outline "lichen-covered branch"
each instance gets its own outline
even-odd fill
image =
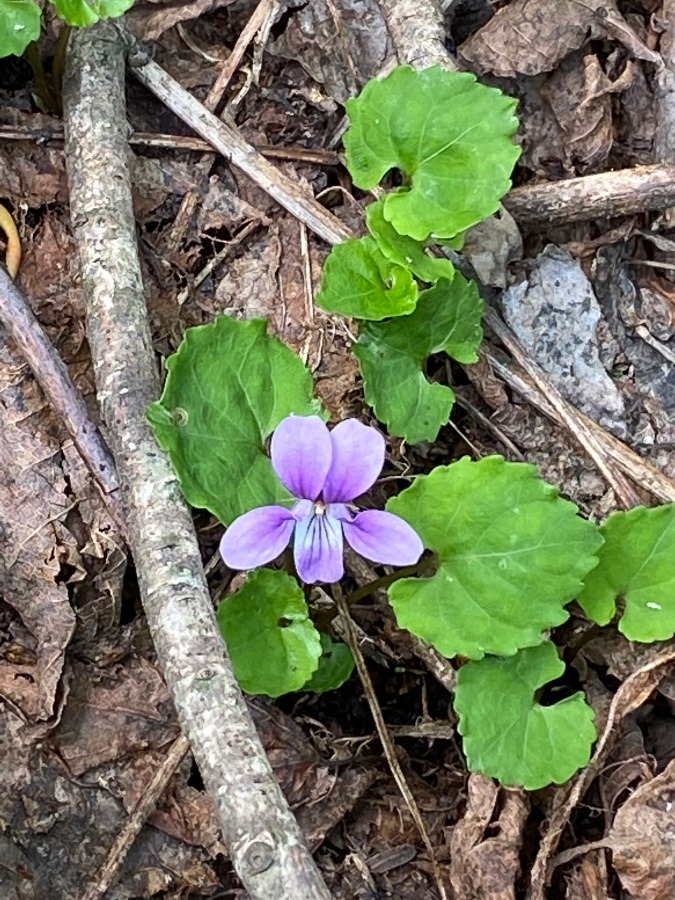
[[[323,900],[329,896],[295,820],[277,784],[227,660],[207,590],[191,516],[181,496],[175,474],[154,439],[144,415],[147,405],[158,396],[160,388],[148,324],[137,249],[129,176],[124,91],[124,45],[119,29],[105,22],[73,33],[63,87],[66,128],[66,149],[73,227],[79,245],[81,270],[87,305],[87,326],[104,426],[114,455],[127,512],[129,545],[134,557],[143,604],[163,674],[174,700],[181,728],[189,740],[206,787],[214,799],[233,863],[252,900],[292,897],[296,900]]]

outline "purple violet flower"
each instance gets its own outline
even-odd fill
[[[408,565],[417,562],[423,551],[421,539],[410,525],[396,515],[380,510],[358,511],[352,501],[372,487],[384,464],[386,442],[379,432],[355,419],[344,420],[330,431],[318,416],[289,416],[278,425],[271,440],[271,462],[280,480],[298,500],[290,510],[278,505],[260,507],[240,516],[229,526],[220,543],[221,557],[230,568],[241,570],[253,569],[274,560],[293,539],[295,564],[300,578],[306,583],[339,581],[344,575],[343,537],[356,552],[373,562],[392,565]]]

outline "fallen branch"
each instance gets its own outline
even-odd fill
[[[436,0],[378,0],[379,5],[400,62],[408,64],[415,68],[423,68],[435,65],[440,65],[447,69],[457,69],[458,65],[445,47],[445,31],[444,16]]]
[[[122,535],[126,534],[126,523],[118,491],[118,483],[114,460],[97,427],[91,419],[84,400],[72,381],[68,370],[42,329],[26,300],[5,271],[0,266],[0,320],[26,360],[51,406],[64,423],[77,449],[100,487],[109,512]]]
[[[595,174],[555,182],[523,186],[513,189],[504,199],[503,204],[520,225],[532,227],[560,225],[575,221],[588,221],[600,218],[609,218],[665,209],[675,205],[675,165],[652,165]]]
[[[87,310],[87,328],[103,421],[107,427],[127,510],[129,546],[135,561],[142,601],[161,669],[176,706],[179,721],[216,808],[233,863],[252,900],[291,896],[296,900],[327,900],[329,895],[294,818],[277,783],[229,665],[209,597],[193,523],[168,459],[159,449],[145,418],[145,408],[159,395],[160,383],[154,360],[138,256],[129,176],[124,91],[124,43],[118,29],[105,21],[72,34],[63,87],[66,130],[66,154],[73,226],[78,243]]]

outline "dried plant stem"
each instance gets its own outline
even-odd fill
[[[166,456],[159,449],[144,415],[148,404],[159,396],[160,385],[154,359],[139,263],[129,177],[124,90],[124,45],[119,30],[106,21],[72,34],[64,82],[67,162],[73,226],[78,243],[87,314],[87,327],[103,421],[107,425],[127,512],[129,545],[134,557],[144,609],[160,665],[174,701],[181,728],[190,745],[206,787],[214,801],[232,862],[252,900],[291,896],[296,900],[328,900],[329,895],[297,824],[276,781],[225,654],[207,588],[191,515],[180,493],[177,480]]]
[[[447,900],[447,894],[439,864],[422,815],[399,762],[392,740],[386,725],[358,639],[348,606],[339,586],[334,584],[333,588],[336,605],[342,621],[346,640],[354,657],[356,667],[390,770],[404,799],[429,855],[438,889],[442,900]]]
[[[213,155],[217,152],[209,142],[193,136],[142,132],[134,132],[129,135],[129,145],[141,147],[157,147],[180,151],[199,151]],[[328,166],[336,166],[340,164],[340,158],[338,152],[322,149],[310,149],[298,146],[254,146],[256,150],[268,159],[279,159]],[[0,125],[0,141],[34,141],[42,143],[47,141],[61,143],[63,139],[63,128],[58,123],[49,128],[35,128],[25,125]]]
[[[204,106],[211,112],[215,112],[233,76],[241,62],[248,47],[264,24],[276,10],[276,0],[260,0],[237,40],[233,49],[225,63],[204,102]]]
[[[576,410],[576,415],[595,435],[603,450],[616,466],[628,476],[632,481],[651,493],[655,498],[665,503],[675,502],[675,482],[662,472],[648,462],[644,460],[633,450],[582,413]],[[564,426],[565,422],[548,400],[546,392],[541,390],[518,365],[485,342],[481,351],[497,375],[531,405],[557,423]]]
[[[487,308],[485,312],[485,320],[491,329],[504,344],[543,394],[562,422],[581,445],[594,462],[608,483],[613,489],[619,503],[627,509],[640,504],[640,496],[621,472],[616,470],[603,445],[593,430],[589,428],[576,409],[564,399],[557,389],[549,382],[545,374],[524,350],[517,339],[494,310]]]

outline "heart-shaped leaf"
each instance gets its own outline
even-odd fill
[[[350,649],[346,644],[333,641],[330,636],[322,633],[321,638],[322,654],[319,660],[318,668],[309,681],[303,686],[303,690],[317,692],[323,692],[339,688],[349,679],[354,669],[354,659]]]
[[[39,38],[41,25],[41,8],[32,0],[0,0],[0,57],[5,57],[11,55],[21,56],[28,45]]]
[[[243,690],[252,694],[265,694],[274,697],[302,688],[317,669],[322,651],[320,635],[311,622],[302,590],[293,578],[280,570],[260,569],[250,574],[243,588],[223,601],[218,608],[217,620],[227,646],[234,673]]]
[[[408,268],[421,280],[430,283],[435,283],[441,279],[452,280],[455,273],[454,265],[447,259],[430,256],[426,253],[424,244],[408,236],[399,234],[384,216],[384,200],[379,200],[367,206],[366,215],[368,229],[377,242],[378,246],[384,255],[395,264]]]
[[[480,660],[484,654],[511,655],[521,648],[540,644],[543,631],[567,620],[566,604],[579,593],[583,579],[597,563],[596,553],[602,541],[596,526],[578,516],[576,505],[559,497],[558,490],[538,477],[534,465],[507,462],[497,455],[474,462],[466,458],[417,478],[413,485],[389,501],[386,508],[412,524],[426,546],[437,554],[438,570],[431,578],[408,578],[395,582],[388,591],[399,625],[424,639],[448,657],[459,655]]]
[[[602,625],[606,624],[614,617],[618,597],[624,598],[625,607],[618,625],[620,631],[630,640],[645,642],[670,639],[675,633],[675,504],[652,508],[639,507],[613,514],[599,529],[605,541],[598,554],[599,565],[587,575],[579,601],[590,618]]]
[[[430,237],[450,238],[493,214],[511,185],[510,175],[521,150],[511,140],[519,124],[515,114],[516,101],[497,90],[479,83],[472,74],[449,71],[438,66],[420,71],[401,65],[383,79],[373,79],[367,83],[358,97],[347,101],[346,106],[351,125],[344,137],[347,165],[356,186],[365,189],[373,188],[390,169],[399,169],[404,175],[404,185],[384,198],[384,216],[399,233],[423,242]]]
[[[101,19],[106,19],[120,16],[133,6],[135,0],[52,0],[58,14],[67,24],[77,27],[84,27],[92,25]]]
[[[211,324],[188,329],[179,348],[166,362],[168,375],[161,399],[150,406],[147,415],[160,445],[169,454],[179,477],[184,495],[191,505],[208,509],[225,524],[229,524],[239,515],[258,506],[290,501],[290,496],[277,477],[265,450],[265,442],[280,421],[291,414],[310,415],[321,411],[318,402],[312,398],[313,385],[311,375],[299,358],[279,340],[267,334],[267,323],[262,319],[242,321],[221,315]]]
[[[564,673],[565,667],[552,643],[546,642],[539,646],[523,650],[508,659],[487,658],[466,664],[459,670],[454,705],[459,717],[459,731],[463,736],[464,749],[470,769],[496,778],[507,786],[521,786],[534,791],[552,783],[563,783],[588,762],[596,734],[593,711],[580,691],[548,707],[537,703],[537,690]]]

